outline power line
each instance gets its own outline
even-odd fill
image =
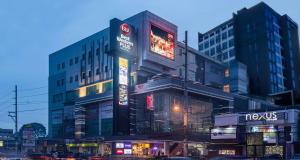
[[[0,96],[0,99],[4,99],[11,95],[12,93],[13,92],[9,92],[9,93],[2,96]]]
[[[46,104],[49,102],[47,101],[28,101],[26,102],[27,101],[18,103],[18,105],[23,105],[21,106],[25,105],[38,104]]]
[[[0,106],[1,105],[7,104],[10,100],[11,99],[7,99],[7,100],[0,102]]]
[[[45,88],[47,88],[49,86],[47,85],[44,86],[37,87],[33,88],[21,89],[19,90],[22,91],[31,91],[40,89]]]
[[[7,103],[14,103],[10,100],[13,100],[9,98],[10,99],[8,99],[4,101],[0,102],[0,106],[5,106],[10,104]],[[3,110],[9,107],[4,107],[0,109],[1,110]],[[0,111],[0,113],[1,113],[1,112]]]
[[[7,106],[3,108],[2,107],[0,113],[6,112],[5,108],[6,109],[10,108],[8,107],[13,107],[11,106]]]
[[[44,107],[42,108],[36,108],[32,109],[22,110],[18,111],[19,113],[22,112],[30,112],[42,110],[49,109]]]
[[[32,95],[24,96],[20,96],[17,98],[23,98],[34,97],[43,95],[47,95],[49,93],[47,92],[43,93],[35,94]]]

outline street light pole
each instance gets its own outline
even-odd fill
[[[185,71],[184,88],[184,146],[183,153],[184,151],[184,156],[187,156],[188,154],[188,148],[187,139],[188,123],[188,93],[187,89],[188,73],[188,67],[187,69],[188,63],[188,33],[189,32],[185,31],[185,61],[184,65],[185,67]]]

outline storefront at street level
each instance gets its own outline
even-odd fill
[[[183,156],[183,143],[184,135],[179,135],[163,134],[165,135],[145,136],[120,136],[102,137],[98,137],[94,139],[84,139],[79,142],[73,141],[66,143],[66,147],[69,152],[74,153],[89,154],[106,156],[123,157],[146,157],[169,156]],[[209,137],[206,133],[206,135],[189,135],[188,140],[189,156],[196,157],[206,157],[208,152],[207,151]]]
[[[211,129],[211,142],[209,156],[220,156],[222,155],[231,156],[259,157],[259,158],[271,156],[279,158],[293,158],[293,156],[300,153],[298,147],[299,149],[299,115],[300,111],[296,109],[289,109],[287,110],[277,110],[265,112],[255,112],[243,114],[233,114],[219,115],[215,116],[215,121],[214,128]]]

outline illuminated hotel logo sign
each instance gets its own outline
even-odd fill
[[[262,120],[269,121],[274,121],[278,120],[277,116],[277,112],[265,112],[263,113],[256,113],[246,114],[246,118],[245,116],[246,121],[258,121]]]
[[[128,105],[128,60],[124,58],[120,57],[119,58],[119,105]]]
[[[129,25],[125,23],[124,22],[121,26],[120,24],[120,28],[122,32],[124,35],[128,35],[130,31]]]
[[[131,30],[128,24],[124,23],[120,25],[120,29],[121,33],[120,36],[117,36],[117,40],[119,43],[119,45],[120,49],[125,51],[130,52],[133,46],[133,43],[131,39],[130,38],[130,34]]]
[[[151,51],[164,57],[169,59],[174,60],[175,56],[174,51],[174,47],[175,39],[173,34],[163,30],[153,25],[151,25],[150,38],[150,49]]]

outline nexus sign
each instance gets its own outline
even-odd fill
[[[258,121],[262,120],[269,121],[274,121],[278,120],[277,116],[277,112],[265,112],[263,113],[256,113],[246,114],[246,118],[245,116],[246,121]]]

